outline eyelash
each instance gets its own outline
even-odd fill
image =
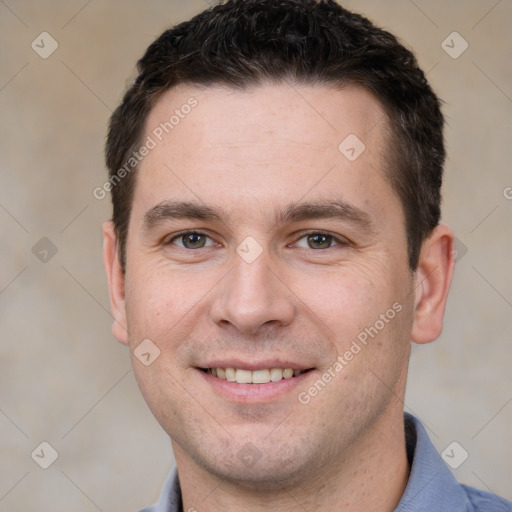
[[[296,243],[300,240],[311,235],[319,235],[329,237],[337,244],[327,248],[327,249],[331,249],[338,246],[349,246],[351,242],[346,239],[342,238],[341,239],[331,234],[331,233],[319,230],[310,230],[312,231],[302,232],[300,236],[294,243]],[[201,231],[193,230],[188,230],[179,233],[175,235],[163,245],[173,245],[173,242],[187,235],[194,234],[207,237],[213,240],[210,236],[205,233]],[[180,247],[190,251],[197,250],[197,249],[191,249],[184,247]],[[326,249],[311,249],[317,251],[325,251]],[[205,246],[198,249],[207,248]],[[292,244],[288,244],[287,247],[290,245]]]

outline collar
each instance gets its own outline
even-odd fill
[[[463,487],[457,481],[431,442],[425,429],[419,420],[410,414],[405,412],[404,417],[407,450],[411,467],[408,483],[395,512],[429,512],[433,510],[437,512],[465,512],[474,510]]]

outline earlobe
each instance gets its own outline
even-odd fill
[[[125,281],[119,260],[117,238],[112,221],[106,221],[103,226],[103,259],[108,281],[110,301],[110,305],[113,318],[112,332],[115,338],[122,343],[128,345],[128,334],[126,326],[125,293]]]
[[[416,343],[428,343],[438,338],[442,330],[444,313],[448,294],[453,274],[455,261],[455,254],[453,242],[453,233],[449,227],[440,224],[423,243],[415,278],[415,309],[411,339]]]

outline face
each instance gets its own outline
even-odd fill
[[[403,394],[415,305],[414,280],[408,267],[405,225],[401,203],[386,179],[387,117],[377,101],[363,89],[274,85],[266,85],[242,92],[220,88],[192,89],[179,86],[162,96],[147,119],[145,140],[149,135],[157,143],[144,158],[138,172],[126,248],[126,272],[114,309],[128,330],[115,329],[117,338],[131,347],[133,367],[140,389],[153,413],[172,439],[176,457],[223,478],[258,487],[308,478],[316,468],[333,468],[364,442],[366,434],[393,410],[402,415],[402,404],[392,398]],[[154,131],[186,103],[197,102],[159,141]],[[149,352],[159,356],[146,367],[135,355],[141,341],[150,339]]]

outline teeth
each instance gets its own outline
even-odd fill
[[[281,380],[283,377],[283,371],[282,369],[274,368],[270,370],[270,380],[273,382]]]
[[[226,381],[241,383],[247,383],[264,384],[270,382],[274,382],[300,375],[304,371],[290,368],[281,369],[277,368],[258,370],[253,371],[233,368],[211,368],[206,371],[212,375]]]
[[[268,370],[258,370],[256,371],[250,372],[248,373],[252,373],[252,377],[251,382],[254,383],[262,383],[260,384],[268,383],[270,380],[270,371]],[[238,372],[240,370],[237,370],[237,374]]]
[[[225,377],[227,381],[231,381],[232,382],[236,381],[236,373],[235,369],[231,368],[226,368],[225,371]]]
[[[238,369],[236,371],[236,382],[241,383],[251,383],[252,381],[252,372],[250,371]]]
[[[289,368],[288,368],[283,371],[283,378],[285,378],[285,379],[293,377],[293,370]]]

